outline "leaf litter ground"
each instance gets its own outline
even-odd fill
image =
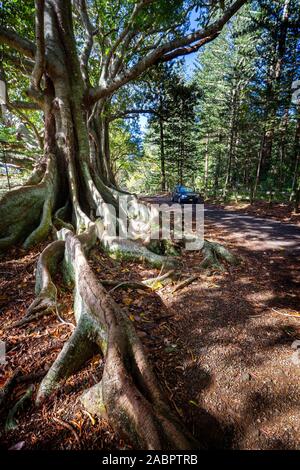
[[[241,257],[241,263],[222,272],[202,272],[198,280],[174,294],[174,285],[156,285],[157,291],[115,289],[111,294],[133,321],[161,384],[171,404],[194,435],[208,448],[232,448],[267,449],[300,448],[300,366],[292,361],[296,350],[291,347],[300,336],[299,289],[299,265],[291,253],[280,251],[258,252],[230,234],[208,224],[206,228],[206,237],[224,243]],[[131,449],[130,445],[115,434],[106,421],[90,415],[83,410],[79,400],[83,391],[101,379],[104,359],[98,354],[75,374],[39,409],[34,408],[33,397],[28,406],[17,416],[18,428],[5,434],[4,427],[8,412],[33,382],[35,389],[72,332],[73,315],[72,294],[64,285],[59,275],[55,279],[58,289],[59,314],[69,324],[61,323],[55,312],[23,327],[7,328],[21,318],[34,297],[34,270],[38,255],[45,244],[28,253],[16,247],[0,260],[0,324],[1,340],[6,342],[7,364],[1,368],[1,387],[17,368],[24,379],[17,384],[1,417],[1,447],[31,449]],[[140,281],[158,275],[159,271],[136,263],[118,262],[106,257],[97,246],[91,253],[90,262],[99,279]],[[187,252],[183,255],[181,269],[182,279],[198,271],[202,256],[199,252]]]

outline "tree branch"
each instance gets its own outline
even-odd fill
[[[20,54],[10,54],[4,53],[3,56],[3,61],[5,61],[9,63],[17,69],[24,73],[24,71],[27,75],[31,75],[34,66],[34,62],[30,60],[20,56]]]
[[[31,81],[31,87],[36,90],[40,90],[40,84],[45,68],[45,52],[44,29],[44,14],[45,0],[35,0],[36,17],[35,20],[35,27],[36,45],[35,62],[32,74]]]
[[[87,9],[86,0],[75,0],[74,3],[77,10],[80,16],[82,24],[86,32],[86,37],[82,53],[80,59],[80,64],[84,81],[85,81],[86,85],[90,85],[89,84],[88,61],[92,50],[93,44],[93,38],[97,31],[92,24],[89,17]]]
[[[16,32],[12,31],[0,26],[0,44],[4,44],[20,52],[29,58],[34,59],[36,50],[36,46],[30,41],[19,36]]]
[[[153,109],[128,109],[123,112],[117,113],[110,116],[109,115],[109,120],[110,122],[117,119],[124,118],[128,116],[130,117],[131,114],[159,114]]]
[[[39,103],[30,102],[14,101],[9,103],[11,107],[15,109],[32,110],[36,110],[40,111],[41,109],[41,107],[37,104]]]
[[[128,21],[128,23],[115,42],[109,52],[106,65],[108,66],[109,63],[113,55],[117,49],[120,44],[124,42],[127,48],[128,43],[127,43],[126,39],[128,35],[129,35],[131,39],[135,35],[134,31],[131,31],[131,27],[134,22],[135,19],[140,11],[146,6],[153,2],[153,0],[143,0],[136,4],[135,5],[133,11]]]
[[[188,54],[194,51],[192,46],[189,51],[185,46],[193,45],[197,40],[196,51],[204,44],[199,44],[199,41],[204,40],[206,44],[214,36],[218,35],[224,26],[230,19],[248,0],[236,0],[223,14],[219,19],[204,29],[191,33],[186,36],[177,38],[165,43],[149,53],[146,56],[139,60],[137,64],[130,69],[125,71],[114,79],[109,85],[101,87],[101,86],[91,89],[88,96],[88,101],[90,105],[94,103],[98,100],[113,93],[122,86],[130,81],[135,79],[150,67],[157,63],[161,59],[168,56],[168,54],[174,51],[175,57]]]
[[[216,38],[221,33],[219,32],[218,32],[214,34],[203,39],[202,39],[192,46],[183,47],[179,48],[174,51],[163,56],[157,61],[160,62],[166,62],[174,59],[180,56],[182,56],[187,55],[191,53],[196,52],[204,45],[210,42]]]

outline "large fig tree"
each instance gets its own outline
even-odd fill
[[[224,26],[246,1],[151,0],[45,0],[19,2],[4,0],[0,6],[2,21],[0,29],[0,44],[4,64],[12,64],[30,76],[26,102],[12,102],[7,81],[7,106],[29,109],[38,108],[42,110],[44,122],[44,155],[28,181],[22,186],[7,192],[0,201],[0,248],[5,249],[20,242],[27,248],[39,242],[56,230],[58,239],[50,244],[43,252],[38,261],[36,287],[37,298],[28,309],[27,318],[37,318],[55,306],[56,289],[51,277],[63,262],[65,278],[74,285],[74,309],[77,325],[75,330],[40,385],[36,400],[38,405],[99,348],[105,357],[105,364],[102,380],[83,395],[82,402],[93,413],[106,415],[113,427],[136,446],[149,449],[174,448],[188,449],[195,444],[167,403],[148,362],[139,339],[131,323],[96,279],[88,263],[87,252],[99,237],[107,250],[142,259],[160,265],[165,259],[130,240],[105,239],[106,226],[119,219],[118,200],[123,191],[116,187],[109,159],[108,131],[106,107],[113,94],[157,63],[171,60],[195,51],[218,35]],[[189,18],[192,11],[197,11],[198,27],[191,32],[189,26]],[[107,214],[107,207],[115,209]]]

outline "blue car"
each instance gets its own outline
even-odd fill
[[[203,198],[197,192],[193,191],[193,190],[181,185],[177,185],[174,190],[172,194],[172,202],[177,202],[181,204],[188,203],[203,203]]]

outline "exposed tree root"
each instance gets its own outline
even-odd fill
[[[203,254],[204,258],[200,265],[201,269],[209,269],[209,268],[217,270],[224,270],[224,265],[223,267],[222,261],[227,263],[233,265],[238,263],[238,258],[234,255],[222,245],[218,243],[205,240],[202,249]]]
[[[10,396],[14,386],[20,374],[20,370],[16,369],[9,379],[6,382],[0,391],[0,412],[4,409],[5,405]]]
[[[42,180],[46,170],[46,165],[43,158],[43,161],[42,161],[36,165],[28,179],[24,182],[23,186],[30,186],[39,184]]]
[[[144,284],[150,287],[152,287],[158,282],[163,284],[164,285],[170,282],[171,282],[173,277],[176,276],[175,270],[171,270],[169,271],[156,277],[147,279],[143,281]]]
[[[40,213],[42,209],[45,196],[45,191],[44,187],[38,186],[29,186],[25,187],[16,188],[7,193],[1,198],[0,203],[1,212],[0,229],[1,238],[0,239],[0,249],[4,249],[12,245],[26,236],[39,221]]]
[[[101,280],[102,285],[105,286],[112,287],[109,292],[120,288],[125,289],[133,289],[152,290],[153,286],[157,283],[163,283],[164,285],[172,281],[172,277],[176,271],[172,270],[164,274],[156,277],[147,279],[140,282],[135,281],[131,281],[105,280]]]
[[[5,431],[7,432],[12,430],[16,428],[18,424],[15,418],[16,414],[24,408],[27,404],[27,403],[31,398],[33,394],[34,390],[34,386],[30,385],[25,393],[17,402],[9,412],[6,422],[5,427]]]
[[[41,380],[45,375],[47,371],[46,370],[42,370],[42,371],[25,375],[18,375],[16,379],[16,382],[17,384],[22,383],[26,383],[30,382],[33,383],[37,381],[37,380]]]
[[[40,403],[58,387],[61,380],[64,380],[80,367],[85,360],[93,354],[96,344],[105,357],[105,365],[101,382],[90,389],[82,396],[82,402],[90,413],[107,416],[114,428],[136,446],[147,449],[187,449],[195,446],[195,442],[179,421],[177,417],[170,409],[160,389],[156,378],[146,358],[140,341],[130,321],[97,280],[88,263],[83,248],[93,243],[94,235],[91,231],[83,236],[75,236],[70,232],[65,233],[65,257],[64,262],[69,278],[73,280],[75,301],[74,307],[77,326],[74,332],[41,384],[37,396],[37,402]]]
[[[56,417],[53,417],[53,420],[57,423],[62,427],[70,431],[73,435],[80,447],[81,444],[80,439],[72,425]]]
[[[52,210],[55,204],[57,180],[57,171],[53,155],[49,156],[47,169],[42,179],[38,184],[19,187],[12,190],[4,194],[0,200],[1,219],[0,222],[0,249],[5,249],[19,241],[24,241],[24,247],[27,248],[45,239],[49,232],[52,224]]]
[[[170,265],[173,261],[160,253],[153,253],[140,243],[149,215],[149,207],[141,206],[136,196],[128,195],[130,208],[118,208],[123,193],[114,186],[115,181],[110,167],[107,106],[113,92],[132,79],[137,77],[160,59],[170,60],[181,48],[186,38],[179,38],[179,42],[165,41],[166,47],[156,47],[135,64],[125,67],[127,60],[112,47],[110,60],[106,61],[98,86],[93,88],[89,83],[88,64],[95,31],[88,18],[85,2],[74,2],[62,0],[36,1],[36,46],[9,32],[2,32],[2,42],[35,60],[28,94],[38,102],[44,113],[45,128],[44,143],[44,159],[23,187],[17,188],[4,195],[0,202],[0,249],[21,242],[27,248],[42,241],[53,230],[61,240],[44,251],[40,258],[37,273],[37,299],[30,307],[24,320],[36,318],[56,307],[56,289],[50,275],[64,253],[64,272],[66,280],[74,285],[74,307],[76,326],[70,338],[43,380],[38,391],[37,402],[41,402],[57,388],[61,382],[76,370],[99,348],[105,357],[105,365],[102,380],[84,395],[83,400],[87,408],[98,414],[106,414],[113,426],[136,446],[148,449],[186,449],[195,445],[192,438],[168,406],[144,354],[143,348],[131,322],[95,277],[86,259],[85,251],[96,242],[97,235],[106,251],[115,257],[149,262],[155,267]],[[72,3],[79,12],[83,28],[88,34],[88,43],[84,44],[79,58],[74,32]],[[129,216],[131,222],[136,222],[136,234],[124,240],[116,237],[128,226],[122,218],[124,214]],[[229,262],[228,255],[206,243],[206,263],[209,257],[215,262],[221,258]],[[244,2],[238,0],[216,22],[216,28],[222,27]],[[121,36],[134,43],[137,24],[133,21],[120,30]],[[70,204],[68,219],[64,218],[64,210],[57,210],[67,198]],[[133,10],[133,20],[136,14],[150,2],[141,0]],[[108,233],[113,225],[117,229],[115,234]],[[39,87],[43,76],[43,90]]]
[[[83,313],[80,318],[76,327],[71,336],[64,346],[54,363],[41,383],[38,392],[36,400],[37,404],[41,403],[46,397],[50,396],[53,391],[60,386],[60,381],[66,379],[80,368],[85,361],[91,357],[96,352],[95,341],[96,334],[93,330],[90,319]]]
[[[47,236],[51,228],[52,224],[52,216],[53,198],[53,194],[48,193],[45,200],[43,204],[42,214],[40,222],[38,226],[25,240],[23,244],[24,248],[29,248],[44,240]]]
[[[0,390],[0,414],[4,413],[8,407],[8,403],[12,395],[15,385],[22,383],[22,384],[30,382],[31,383],[35,382],[41,379],[46,374],[46,370],[26,375],[22,375],[20,369],[16,369],[11,376]],[[10,414],[11,419],[19,408],[14,407]]]
[[[165,239],[167,240],[152,240],[147,244],[147,248],[154,252],[155,253],[168,256],[179,256],[181,253],[181,248],[183,247],[180,247],[178,242],[173,242],[175,241],[171,240]]]
[[[143,282],[132,281],[128,281],[108,280],[101,280],[101,284],[106,287],[111,287],[108,292],[111,292],[118,289],[134,289],[151,290],[151,288],[143,283]]]
[[[72,225],[66,222],[68,209],[67,204],[52,216],[55,205],[55,197],[51,195],[56,184],[55,171],[49,166],[42,180],[37,186],[20,188],[31,202],[33,194],[37,193],[40,220],[28,218],[32,226],[29,231],[27,215],[25,221],[28,227],[22,225],[16,239],[25,239],[25,246],[29,246],[46,236],[54,221],[58,228],[63,227],[57,234],[59,240],[49,245],[40,256],[37,267],[36,298],[19,324],[24,324],[56,309],[56,288],[51,278],[63,258],[63,271],[66,281],[74,287],[74,309],[76,324],[74,331],[41,383],[36,398],[37,405],[41,403],[48,397],[71,375],[100,349],[105,359],[102,381],[84,393],[81,400],[88,412],[107,417],[113,427],[136,447],[148,449],[190,449],[198,446],[167,403],[143,350],[142,344],[125,312],[117,305],[95,276],[89,265],[85,254],[99,239],[105,251],[114,258],[136,260],[149,263],[154,267],[174,266],[176,259],[151,251],[139,241],[119,238],[109,228],[114,225],[119,230],[123,229],[120,214],[104,204],[106,200],[118,201],[118,196],[116,189],[111,194],[109,187],[104,190],[101,185],[95,185],[87,167],[83,164],[83,176],[87,190],[87,201],[90,212],[89,216],[82,210],[76,183],[74,162],[70,156],[68,167],[69,195],[72,205]],[[220,245],[205,241],[203,249],[205,257],[200,267],[221,267],[221,260],[231,264],[235,258]],[[145,288],[152,287],[158,282],[168,282],[174,274],[173,270],[156,278],[146,281],[142,284]],[[140,211],[136,198],[132,198],[131,216],[136,218]],[[13,229],[4,235],[15,237]],[[77,236],[70,229],[76,226]],[[115,288],[121,287],[120,282]]]
[[[52,310],[45,308],[44,308],[34,313],[33,313],[29,316],[24,316],[21,320],[14,323],[7,328],[8,329],[23,326],[47,314],[52,312]]]
[[[10,328],[21,326],[52,312],[56,309],[57,290],[55,285],[52,280],[52,277],[55,273],[58,267],[59,262],[62,260],[64,253],[64,241],[56,241],[48,245],[41,254],[38,260],[36,272],[36,281],[35,292],[37,296],[35,300],[31,304],[27,310],[25,316],[19,321],[13,324]]]
[[[67,214],[70,208],[70,204],[68,200],[65,205],[56,211],[53,218],[53,224],[57,230],[59,230],[63,228],[65,228],[69,230],[75,231],[75,230],[72,224],[71,224],[65,220],[67,218]]]
[[[97,221],[97,235],[105,252],[114,259],[119,260],[133,260],[147,263],[154,267],[158,267],[167,266],[171,267],[176,264],[176,260],[173,258],[160,255],[153,252],[139,242],[128,239],[120,238],[107,232],[105,226],[102,221]],[[107,221],[105,225],[109,225],[109,221]]]

